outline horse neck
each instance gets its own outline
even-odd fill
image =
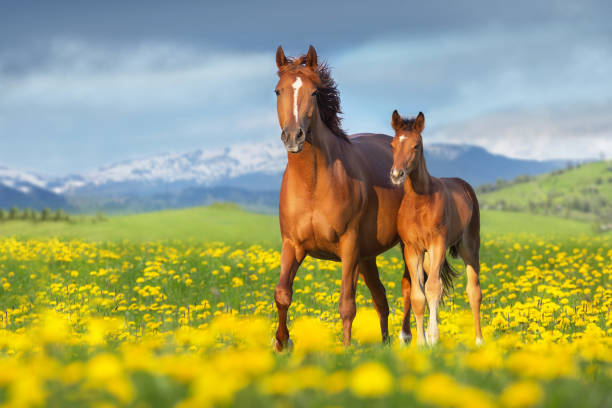
[[[404,190],[408,193],[412,193],[422,195],[430,194],[432,189],[433,177],[429,173],[427,169],[423,149],[421,148],[417,158],[418,162],[415,168],[410,172],[409,176],[404,184]]]
[[[344,148],[342,145],[343,141],[338,138],[325,124],[321,119],[317,111],[315,111],[311,125],[311,131],[302,151],[296,154],[288,153],[288,162],[287,167],[297,171],[302,176],[300,177],[307,185],[315,187],[318,177],[328,175],[331,177],[330,167],[334,161],[342,156],[342,152]]]

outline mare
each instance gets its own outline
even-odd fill
[[[307,255],[321,259],[340,261],[342,266],[339,312],[343,325],[343,338],[345,346],[350,344],[352,323],[356,314],[356,286],[360,275],[371,292],[374,305],[378,313],[383,341],[388,338],[388,306],[385,289],[380,280],[375,257],[399,243],[396,219],[403,192],[392,185],[388,177],[393,159],[390,136],[379,134],[357,134],[349,136],[341,127],[339,93],[326,63],[319,63],[316,51],[311,45],[307,54],[296,58],[287,58],[279,45],[276,55],[279,79],[275,89],[281,138],[288,153],[288,162],[283,176],[280,195],[279,216],[282,241],[280,276],[275,291],[275,300],[279,319],[274,345],[276,352],[291,346],[287,322],[287,316],[293,293],[293,282],[300,264]]]

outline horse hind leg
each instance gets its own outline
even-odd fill
[[[480,309],[482,298],[482,293],[479,280],[480,267],[479,266],[479,238],[471,239],[465,237],[459,246],[459,253],[464,262],[466,267],[467,281],[466,290],[468,298],[472,311],[475,329],[475,337],[476,345],[483,345],[483,340],[481,328],[480,313]]]
[[[373,303],[379,317],[381,333],[383,343],[387,342],[389,337],[388,328],[388,323],[389,307],[385,288],[382,283],[379,276],[379,272],[377,268],[375,258],[363,260],[358,264],[359,272],[367,286],[371,294]]]
[[[400,344],[410,344],[412,339],[412,335],[410,326],[411,308],[411,282],[410,275],[406,261],[405,257],[404,260],[404,272],[401,283],[402,287],[403,304],[404,308],[404,313],[401,330],[399,336]],[[401,246],[402,250],[402,256],[404,257],[404,246],[402,242]]]

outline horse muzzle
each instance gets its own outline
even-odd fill
[[[390,174],[390,178],[393,184],[398,185],[399,185],[403,184],[406,179],[406,171],[403,169],[395,169],[395,168],[391,170]]]
[[[294,130],[283,130],[281,135],[281,139],[285,145],[286,149],[289,153],[298,153],[302,151],[306,138],[305,133],[302,128],[298,128]]]

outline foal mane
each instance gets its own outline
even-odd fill
[[[347,133],[342,128],[341,124],[342,120],[341,116],[342,112],[340,106],[340,97],[336,82],[331,76],[331,70],[326,62],[319,63],[315,71],[305,66],[306,56],[304,55],[296,58],[288,58],[287,64],[277,71],[279,76],[287,72],[299,73],[312,81],[317,86],[317,103],[322,121],[336,136],[350,143]]]
[[[416,119],[416,117],[406,117],[402,116],[401,119],[401,129],[404,130],[412,130]]]

